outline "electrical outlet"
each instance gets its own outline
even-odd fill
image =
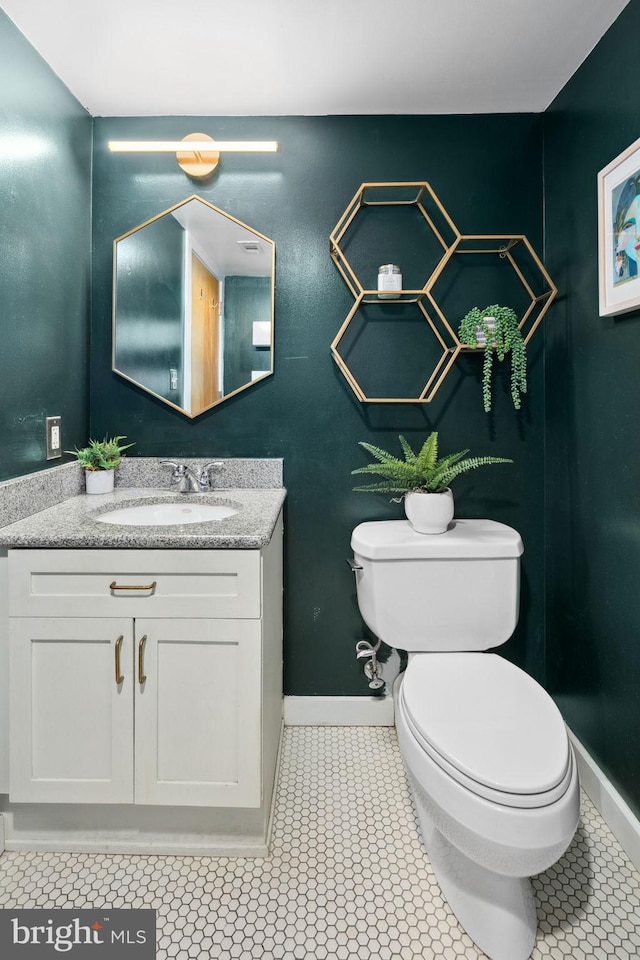
[[[62,457],[61,422],[61,416],[46,417],[46,446],[47,450],[46,459],[48,460]]]

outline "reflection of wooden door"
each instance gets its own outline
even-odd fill
[[[206,267],[196,255],[192,252],[192,313],[191,336],[191,412],[196,412],[209,406],[219,399],[218,371],[219,367],[219,324],[220,308],[219,281]]]

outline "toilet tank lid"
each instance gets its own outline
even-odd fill
[[[433,535],[416,533],[407,520],[393,521],[374,521],[361,523],[352,531],[351,546],[354,553],[363,558],[373,560],[406,559],[467,559],[516,558],[523,553],[524,547],[519,533],[507,525],[488,519],[454,520],[445,533]]]

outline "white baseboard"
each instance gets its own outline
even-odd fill
[[[394,706],[392,697],[309,697],[287,696],[284,699],[284,721],[286,726],[303,725],[327,725],[344,726],[355,725],[366,726],[373,725],[394,726]]]
[[[6,850],[20,852],[40,852],[127,855],[142,855],[194,857],[265,858],[269,856],[269,849],[266,843],[258,841],[254,843],[184,842],[138,842],[130,840],[95,840],[90,838],[79,840],[63,837],[56,839],[45,839],[39,834],[31,838],[27,837],[8,841]]]
[[[4,852],[5,848],[5,841],[4,820],[4,816],[0,813],[0,856]]]
[[[581,785],[636,868],[640,871],[640,822],[628,805],[574,734],[569,729],[569,735],[575,751]]]

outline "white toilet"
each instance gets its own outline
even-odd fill
[[[530,956],[536,933],[536,912],[529,877],[550,867],[565,851],[574,835],[579,815],[579,783],[575,760],[562,717],[549,695],[531,677],[498,654],[484,652],[509,640],[518,620],[520,536],[513,528],[491,520],[456,520],[444,535],[417,534],[407,521],[366,522],[354,528],[352,539],[360,613],[372,632],[387,644],[409,652],[408,667],[396,686],[396,726],[400,748],[415,802],[425,847],[445,897],[467,933],[492,960],[524,960]]]

